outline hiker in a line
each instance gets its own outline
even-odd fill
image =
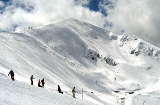
[[[41,85],[40,78],[38,82],[38,87],[43,87]]]
[[[58,84],[58,92],[63,94],[63,92],[61,90],[60,86]]]
[[[72,90],[73,96],[75,99],[75,92],[76,94],[75,88],[74,86]]]
[[[31,82],[31,85],[33,85],[33,79],[35,79],[32,74],[30,78]]]
[[[8,75],[9,76],[10,75],[12,80],[14,81],[14,74],[13,70],[11,70]]]
[[[44,79],[44,77],[41,81],[43,89],[44,87],[44,83],[45,85]]]

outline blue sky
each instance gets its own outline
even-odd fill
[[[99,3],[102,3],[104,1],[102,0],[91,0],[87,6],[91,11],[96,11],[97,12],[98,11],[102,13],[103,15],[107,16],[107,14],[105,10],[101,8],[100,10]]]
[[[0,1],[7,2],[11,0],[9,0],[0,0]]]
[[[99,11],[99,9],[98,5],[101,0],[91,0],[88,6],[89,9],[90,7],[90,10],[97,11]]]
[[[6,2],[10,1],[8,0],[2,0],[0,1]]]

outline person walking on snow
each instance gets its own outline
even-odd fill
[[[44,83],[45,85],[44,79],[44,77],[41,81],[43,89],[44,87]]]
[[[30,78],[31,82],[31,85],[33,85],[33,79],[35,79],[32,74]]]
[[[72,92],[74,99],[75,97],[75,92],[76,94],[75,87],[73,87]]]
[[[58,92],[63,94],[63,92],[61,90],[60,86],[58,84]]]
[[[11,70],[8,75],[8,77],[10,73],[10,75],[12,80],[14,81],[14,74],[13,70]]]

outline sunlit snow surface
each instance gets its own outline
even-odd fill
[[[90,104],[107,105],[159,105],[160,99],[160,83],[159,79],[160,75],[160,63],[159,59],[160,55],[160,49],[133,35],[117,35],[111,32],[102,29],[87,23],[82,22],[74,19],[66,19],[68,20],[58,21],[48,25],[36,28],[29,27],[25,29],[18,30],[15,32],[1,32],[0,35],[0,91],[0,104],[5,105],[56,105],[88,105]],[[44,78],[46,83],[44,89],[36,87],[38,80]],[[11,81],[7,74],[12,69],[15,73],[15,81]],[[71,91],[74,86],[76,87],[76,99],[72,98],[72,94]],[[62,95],[57,93],[57,85],[60,85],[64,94]],[[34,86],[30,85],[30,75],[34,75]],[[83,96],[82,93],[82,88],[83,90]]]
[[[32,86],[25,83],[20,82],[18,81],[14,81],[14,82],[9,79],[5,76],[1,74],[0,75],[0,88],[1,92],[0,99],[0,104],[3,105],[93,105],[93,103],[86,102],[79,99],[75,99],[65,93],[62,95],[57,92],[53,90],[47,89],[39,88],[36,86]]]

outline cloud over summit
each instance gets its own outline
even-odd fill
[[[36,27],[36,26],[48,24],[58,19],[73,18],[77,18],[77,19],[89,22],[95,25],[101,26],[102,14],[97,12],[91,11],[87,8],[85,6],[90,2],[87,0],[62,0],[64,1],[58,0],[22,0],[24,1],[18,0],[14,0],[7,3],[3,10],[0,14],[0,21],[1,21],[0,25],[0,29],[5,31],[10,30],[14,30],[15,26],[23,28],[30,26]],[[0,6],[4,4],[3,2],[0,2]]]
[[[115,33],[120,33],[123,31],[128,34],[133,34],[138,35],[148,41],[160,46],[159,42],[160,36],[160,29],[159,31],[160,25],[160,13],[159,15],[160,9],[160,1],[154,0],[99,0],[99,1],[98,5],[99,9],[98,11],[94,11],[87,7],[92,0],[22,0],[11,0],[7,3],[0,1],[0,31],[12,31],[17,27],[23,28],[30,27],[35,27],[43,25],[49,24],[56,20],[70,18],[74,18],[91,23],[92,24],[112,31]]]
[[[112,31],[119,33],[123,30],[125,30],[126,33],[130,34],[134,34],[138,35],[142,38],[156,45],[160,45],[158,44],[160,40],[160,29],[159,31],[160,25],[160,13],[159,15],[160,9],[160,1],[154,0],[118,0],[115,5],[114,9],[106,9],[110,12],[108,12],[107,21],[111,22],[113,25]],[[106,4],[105,8],[109,7]]]

